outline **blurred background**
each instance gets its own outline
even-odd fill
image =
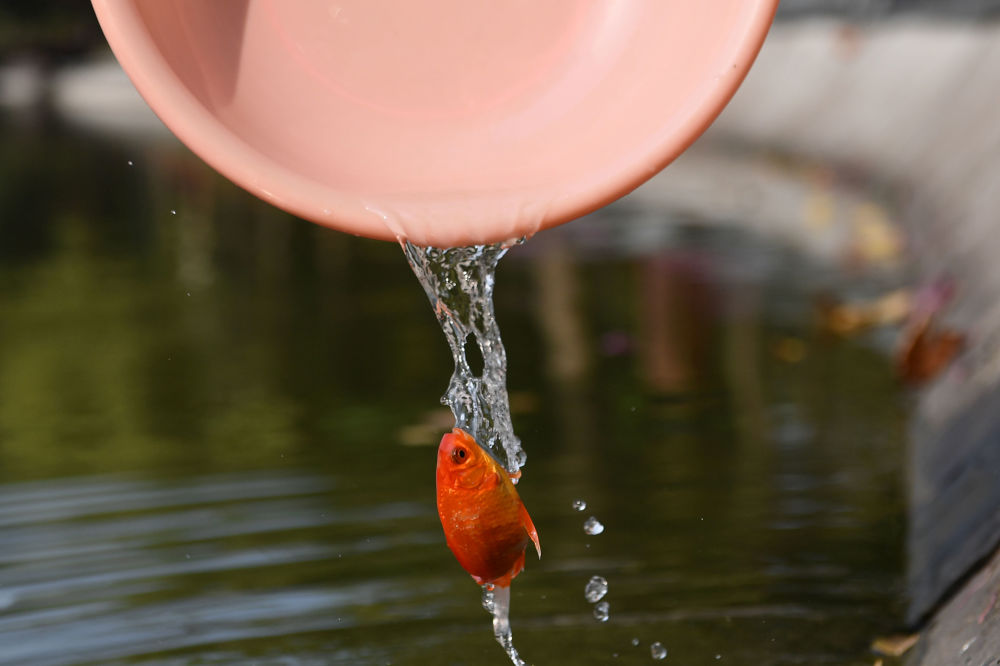
[[[546,559],[531,560],[513,588],[512,622],[516,644],[530,664],[647,664],[658,641],[671,661],[689,664],[893,664],[916,631],[921,639],[904,657],[909,664],[982,663],[997,651],[996,564],[988,564],[1000,533],[1000,458],[993,396],[1000,380],[995,219],[1000,132],[994,109],[1000,94],[1000,1],[788,0],[745,86],[707,135],[649,185],[586,219],[544,232],[509,253],[498,269],[497,314],[507,347],[513,421],[530,457],[519,489],[541,535]],[[504,664],[475,587],[447,550],[434,509],[435,444],[452,422],[438,400],[453,369],[444,338],[398,247],[321,229],[267,206],[215,174],[170,135],[139,99],[107,48],[88,3],[5,0],[0,9],[0,664]],[[582,592],[593,574],[608,579],[609,619],[601,623]],[[583,533],[590,515],[606,527],[598,536]]]

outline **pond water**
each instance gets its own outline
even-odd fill
[[[504,664],[476,586],[447,550],[434,507],[435,446],[451,420],[439,400],[453,368],[441,331],[398,246],[326,231],[271,209],[228,184],[172,143],[124,144],[45,123],[9,122],[0,131],[0,665],[49,666],[86,664],[439,665]],[[513,248],[499,267],[495,307],[508,353],[512,419],[529,457],[519,489],[539,531],[545,558],[528,562],[512,588],[511,620],[519,651],[529,664],[645,664],[666,650],[665,664],[871,664],[870,640],[897,627],[902,616],[904,411],[885,354],[870,343],[826,337],[812,322],[817,290],[853,288],[837,272],[735,226],[682,223],[657,240],[601,252],[599,240],[635,221],[663,230],[667,217],[621,205]],[[594,575],[606,579],[607,595],[592,604],[584,592]],[[583,523],[592,516],[605,528],[589,536]]]

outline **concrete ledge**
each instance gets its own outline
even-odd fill
[[[908,542],[911,623],[924,618],[993,553],[1000,538],[1000,338],[1000,181],[1000,26],[912,19],[860,26],[825,20],[777,25],[743,88],[711,132],[711,136],[779,147],[792,153],[852,166],[889,182],[906,195],[903,202],[909,255],[922,281],[949,274],[959,288],[955,302],[941,315],[949,326],[968,333],[971,348],[956,366],[916,396],[909,468],[911,499]],[[971,631],[985,647],[992,622],[955,615],[972,589],[968,586],[943,607],[921,647],[922,664],[971,663],[954,643]],[[1000,583],[996,560],[970,583],[995,590]]]

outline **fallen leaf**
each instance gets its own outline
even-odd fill
[[[798,363],[804,359],[806,352],[806,347],[804,342],[798,338],[786,337],[778,341],[774,347],[774,353],[777,358],[787,363]]]
[[[894,635],[878,638],[872,643],[871,650],[879,655],[890,657],[900,657],[905,653],[916,643],[919,638],[919,634],[911,634],[907,635]]]
[[[949,329],[932,330],[931,325],[932,317],[927,317],[903,330],[896,360],[897,374],[903,382],[912,385],[918,385],[933,379],[951,363],[965,345],[965,334]]]
[[[829,296],[817,297],[816,306],[817,318],[822,328],[838,335],[848,336],[873,327],[891,325],[902,322],[911,313],[913,301],[911,293],[907,290],[902,289],[889,292],[873,300],[849,303],[839,303]]]

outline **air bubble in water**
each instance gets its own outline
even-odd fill
[[[583,511],[587,508],[587,502],[581,499],[577,499],[572,502],[572,508],[577,511]]]
[[[638,638],[637,637],[632,639],[631,644],[635,647],[639,646],[640,642]]]
[[[495,606],[495,600],[494,589],[492,585],[484,585],[482,589],[482,605],[485,610],[490,613],[493,614]]]
[[[668,653],[667,649],[663,645],[663,644],[658,641],[651,644],[650,649],[651,655],[654,660],[661,660],[665,659]]]
[[[600,576],[595,575],[590,579],[585,588],[585,597],[588,602],[595,603],[599,601],[607,594],[608,588],[608,584],[606,579]]]
[[[604,531],[604,527],[602,523],[596,519],[597,518],[592,516],[586,520],[584,524],[584,530],[587,535],[596,535],[600,534]]]
[[[593,613],[594,617],[600,622],[607,622],[609,618],[609,602],[603,601],[598,603],[594,606]]]

